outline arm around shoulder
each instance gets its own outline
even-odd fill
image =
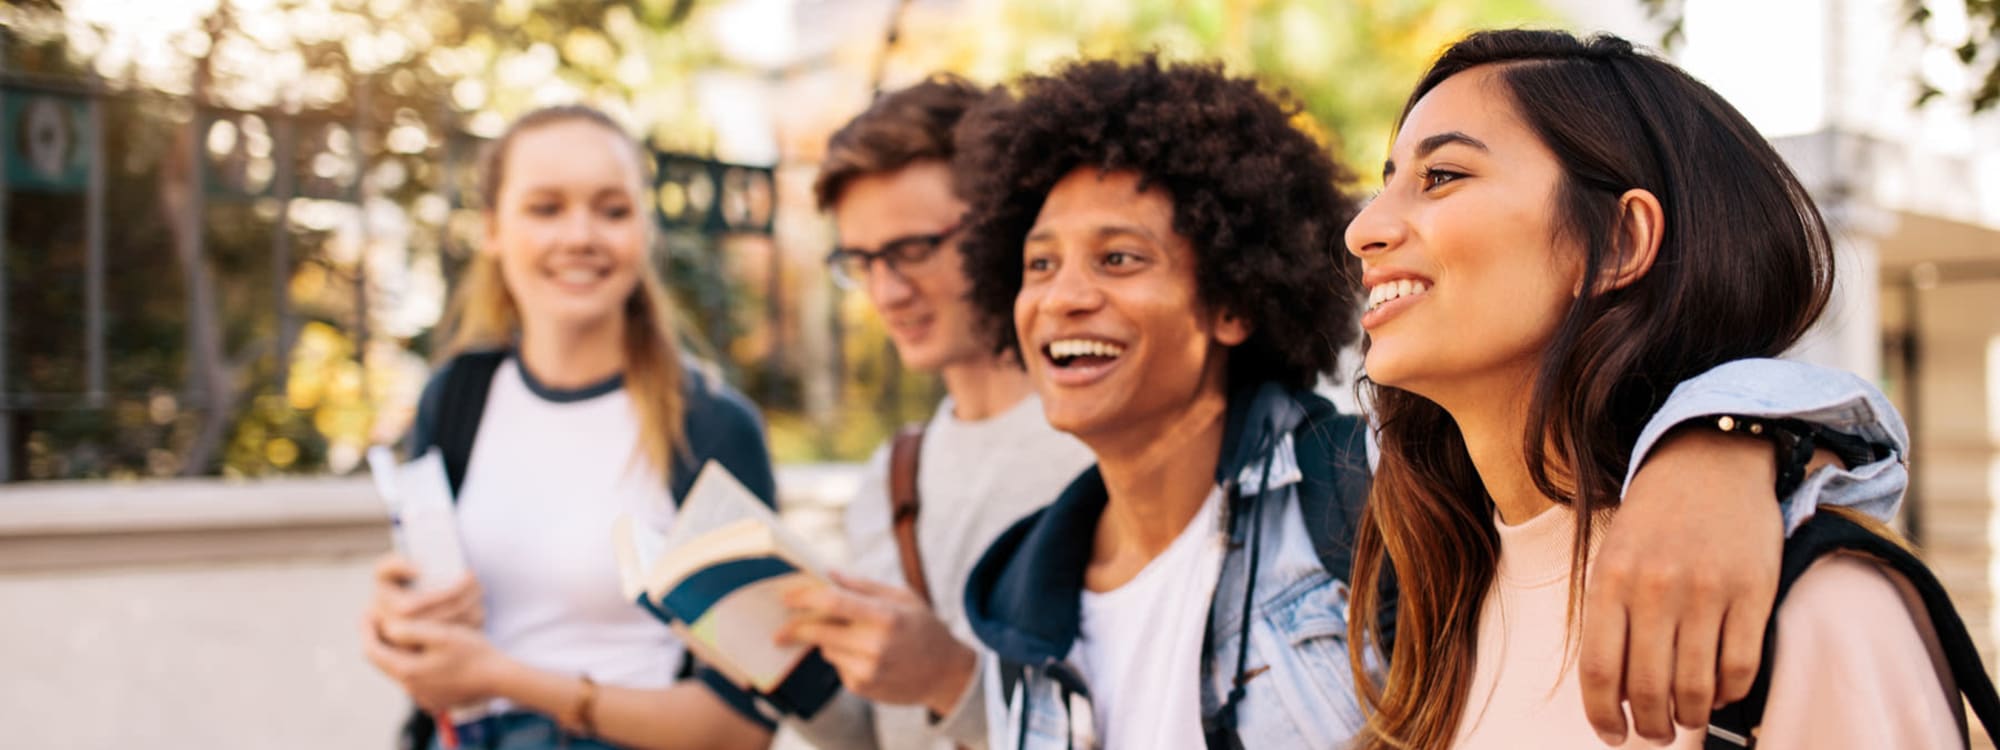
[[[1878,447],[1886,457],[1859,467],[1830,466],[1812,473],[1790,497],[1780,498],[1787,534],[1812,516],[1817,506],[1845,506],[1887,523],[1896,516],[1907,481],[1908,430],[1899,412],[1875,385],[1849,372],[1789,360],[1752,358],[1727,362],[1679,384],[1645,426],[1634,448],[1625,481],[1628,487],[1658,444],[1678,426],[1693,419],[1725,415],[1796,419],[1822,429],[1856,437]]]

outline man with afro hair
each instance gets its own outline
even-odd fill
[[[1356,335],[1356,271],[1340,240],[1357,202],[1340,188],[1350,177],[1252,80],[1225,75],[1217,65],[1170,65],[1149,56],[1132,64],[1091,60],[1021,82],[1019,99],[976,110],[960,128],[960,191],[974,207],[962,245],[976,301],[1002,348],[1022,356],[1051,426],[1082,439],[1099,461],[1051,505],[1004,533],[973,570],[965,603],[976,633],[996,655],[988,693],[990,746],[1200,747],[1205,730],[1251,747],[1335,747],[1354,734],[1362,719],[1345,671],[1344,582],[1329,575],[1308,538],[1300,503],[1336,511],[1334,483],[1357,504],[1367,476],[1358,422],[1309,391]],[[1242,669],[1244,603],[1255,601],[1251,672]],[[1360,462],[1343,473],[1333,469],[1337,456]]]
[[[967,206],[953,191],[954,128],[989,90],[952,75],[934,75],[917,84],[885,94],[831,136],[814,188],[821,208],[832,216],[840,243],[826,258],[835,281],[863,294],[881,320],[904,369],[937,374],[947,394],[923,427],[905,430],[876,451],[845,514],[850,577],[836,574],[834,584],[789,592],[792,617],[783,637],[815,646],[840,673],[846,691],[809,720],[788,723],[821,750],[938,750],[981,745],[988,734],[977,647],[963,613],[962,585],[979,552],[1019,518],[1045,504],[1093,460],[1078,441],[1049,427],[1017,358],[998,353],[967,293],[971,283],[956,245]]]
[[[1310,390],[1335,372],[1340,350],[1356,338],[1359,279],[1342,237],[1357,202],[1341,188],[1351,180],[1314,139],[1293,125],[1298,109],[1212,64],[1174,64],[1149,55],[1132,62],[1083,61],[1017,82],[1014,97],[992,99],[961,122],[953,172],[971,211],[961,243],[973,301],[1002,353],[1020,355],[1050,425],[1082,440],[1098,461],[1048,505],[1005,531],[982,556],[965,585],[965,608],[974,632],[987,647],[987,725],[991,747],[1342,748],[1365,724],[1349,668],[1349,653],[1376,659],[1375,643],[1347,648],[1349,554],[1371,467],[1366,426]],[[1770,444],[1680,429],[1631,461],[1644,466],[1625,505],[1693,502],[1686,487],[1774,510]],[[1766,615],[1778,568],[1766,529],[1710,514],[1694,525],[1648,531],[1638,574],[1679,592],[1698,574],[1728,594],[1762,589]],[[1676,389],[1663,414],[1717,412],[1805,413],[1812,405],[1758,383],[1732,381],[1717,388]],[[1629,654],[1687,656],[1713,676],[1718,628],[1633,630]],[[1666,622],[1712,603],[1690,597]],[[1393,639],[1393,609],[1378,624],[1382,641]]]

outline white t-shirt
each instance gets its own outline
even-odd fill
[[[1222,492],[1216,489],[1179,536],[1130,581],[1112,591],[1082,593],[1080,632],[1070,659],[1079,667],[1091,692],[1096,735],[1102,748],[1205,749],[1201,726],[1200,673],[1210,602],[1221,571],[1225,542],[1218,532]]]
[[[919,455],[918,484],[921,506],[917,524],[918,549],[937,616],[961,642],[978,646],[964,611],[964,584],[973,567],[995,538],[1021,518],[1053,501],[1068,484],[1095,462],[1093,454],[1079,440],[1048,425],[1038,398],[1030,394],[1008,410],[981,420],[963,420],[954,415],[954,402],[946,397],[928,424]],[[864,481],[844,516],[851,556],[849,568],[861,575],[897,586],[905,585],[888,506],[888,444],[869,461]],[[930,728],[925,707],[873,706],[873,746],[888,750],[944,749],[954,746]],[[961,710],[984,711],[975,676]],[[827,747],[849,747],[855,738],[820,738]]]
[[[465,553],[485,592],[486,634],[496,649],[525,664],[560,674],[587,674],[600,683],[635,688],[663,688],[671,684],[683,660],[684,647],[668,628],[621,594],[611,539],[612,520],[624,512],[664,529],[675,512],[663,476],[637,452],[639,424],[627,391],[615,381],[574,391],[549,390],[528,380],[514,357],[496,370],[456,506]]]

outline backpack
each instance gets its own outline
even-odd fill
[[[1372,473],[1366,450],[1367,421],[1360,416],[1338,413],[1329,404],[1313,410],[1312,418],[1318,428],[1294,433],[1303,481],[1297,495],[1303,522],[1322,566],[1334,579],[1352,584],[1354,542],[1370,492]],[[1378,591],[1381,604],[1377,622],[1382,641],[1381,648],[1386,654],[1394,642],[1397,590],[1393,570],[1384,565]]]
[[[505,350],[467,352],[454,358],[445,373],[428,445],[413,446],[416,453],[435,445],[440,451],[455,502],[468,467],[470,454],[481,422],[494,374],[509,354]]]
[[[1797,529],[1785,543],[1776,598],[1763,638],[1763,658],[1749,693],[1743,699],[1713,712],[1705,745],[1706,750],[1732,750],[1755,747],[1769,691],[1773,658],[1777,644],[1777,608],[1795,583],[1816,560],[1839,551],[1863,552],[1904,577],[1919,595],[1930,618],[1958,691],[1990,735],[2000,728],[2000,699],[1960,616],[1933,573],[1914,554],[1851,520],[1833,513],[1818,513]]]

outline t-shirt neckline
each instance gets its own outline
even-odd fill
[[[547,385],[537,378],[526,366],[521,357],[517,355],[510,357],[525,386],[537,397],[553,403],[571,403],[588,400],[617,391],[623,386],[624,376],[622,372],[616,373],[598,382],[575,388],[560,388]]]

